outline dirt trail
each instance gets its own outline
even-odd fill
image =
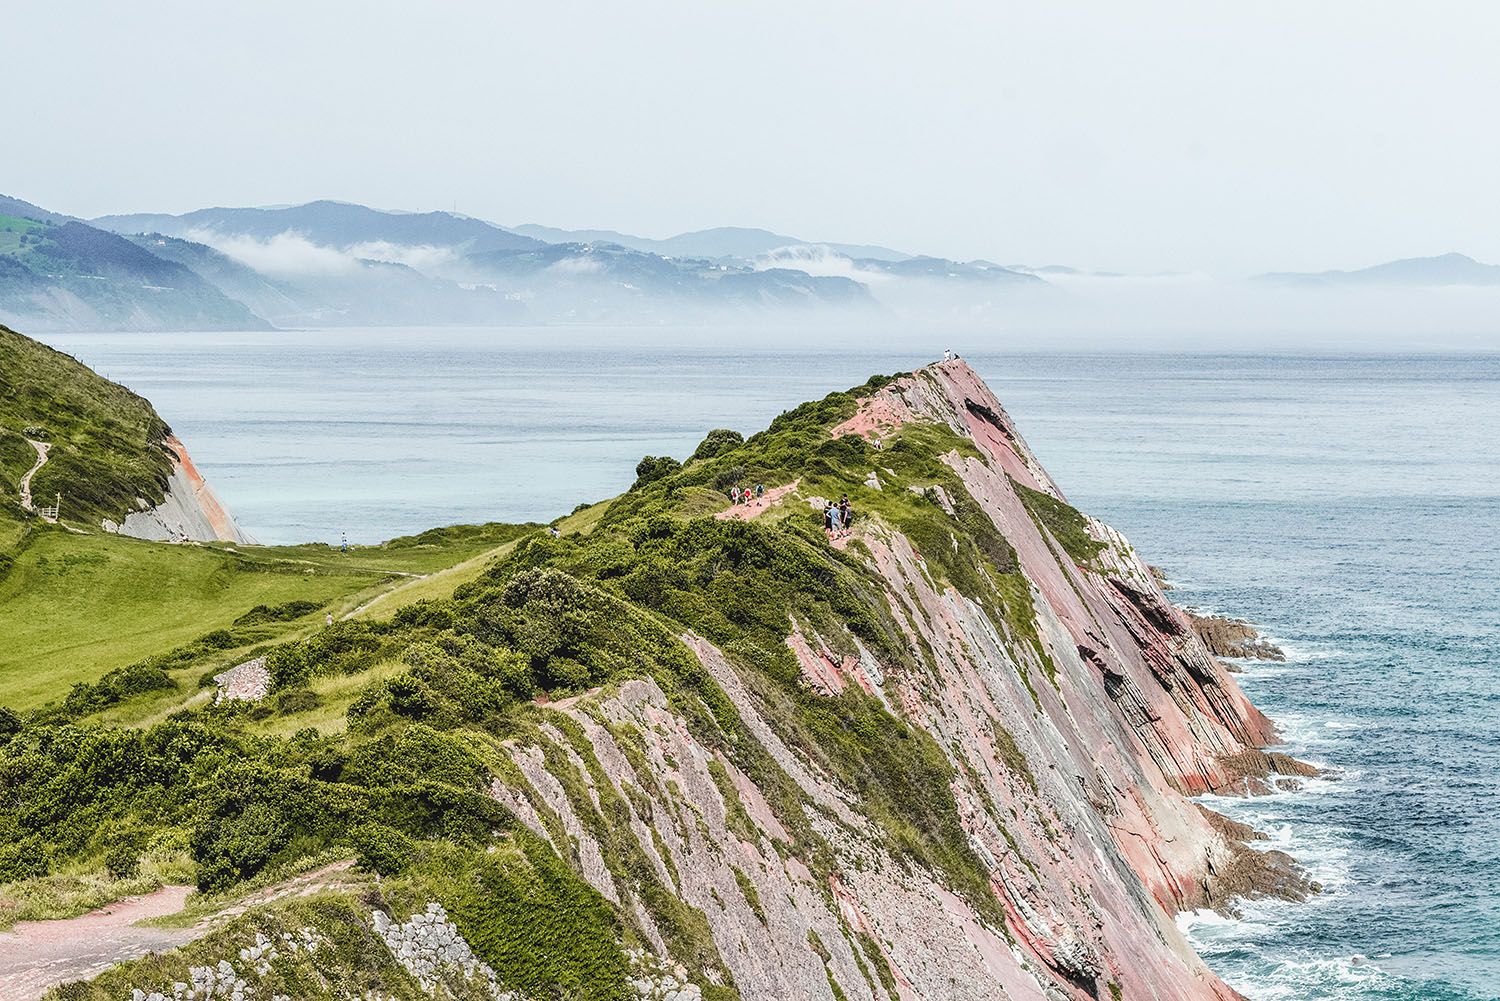
[[[34,466],[21,478],[19,486],[20,502],[23,509],[30,511],[35,511],[30,487],[33,476],[47,462],[50,444],[29,439],[24,439],[36,450],[38,458]],[[55,520],[48,518],[49,523]]]
[[[795,489],[800,483],[800,478],[792,483],[767,489],[762,498],[731,506],[714,514],[717,520],[749,520],[757,517],[779,502],[782,497]]]
[[[137,927],[137,921],[182,912],[192,886],[167,886],[149,895],[123,899],[72,919],[18,922],[12,932],[0,933],[0,1001],[35,1001],[51,986],[94,977],[116,963],[139,958],[150,952],[163,952],[203,936],[216,922],[243,914],[248,908],[293,895],[304,896],[341,885],[357,886],[367,881],[365,876],[350,872],[353,862],[346,859],[255,892],[186,928]]]
[[[149,895],[125,898],[82,916],[64,920],[18,922],[10,933],[0,933],[0,1001],[34,1001],[53,985],[93,977],[115,963],[166,950],[196,938],[202,931],[194,928],[170,929],[133,926],[136,921],[175,913],[182,910],[191,886],[167,886]]]

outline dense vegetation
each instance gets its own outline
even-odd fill
[[[1017,556],[942,457],[973,452],[973,443],[941,425],[908,425],[878,453],[864,438],[829,434],[884,378],[789,411],[751,439],[715,430],[685,464],[661,456],[643,459],[632,489],[605,507],[577,511],[558,537],[528,525],[435,530],[359,556],[365,564],[422,557],[451,562],[457,546],[494,547],[495,560],[450,592],[403,605],[387,618],[320,621],[333,595],[313,587],[267,593],[172,647],[80,684],[44,708],[0,717],[0,890],[93,874],[188,871],[204,894],[217,894],[340,856],[442,899],[484,959],[522,989],[563,983],[582,997],[619,997],[626,971],[619,948],[643,942],[630,906],[612,907],[577,877],[576,845],[547,810],[542,816],[563,859],[486,792],[491,779],[518,780],[502,741],[539,745],[625,896],[643,907],[709,998],[737,997],[702,916],[663,884],[629,829],[630,806],[615,793],[576,722],[545,703],[633,678],[652,678],[698,740],[745,773],[763,792],[791,841],[777,846],[826,878],[835,857],[809,820],[809,801],[751,734],[735,705],[678,637],[690,629],[723,649],[780,735],[857,799],[896,859],[931,870],[1001,926],[1003,918],[960,824],[947,757],[928,733],[897,718],[854,685],[833,696],[808,687],[787,641],[794,629],[842,654],[868,649],[887,667],[924,672],[932,652],[911,647],[857,541],[846,551],[828,544],[816,503],[783,504],[754,521],[712,519],[732,485],[798,483],[803,498],[849,496],[860,520],[899,530],[920,550],[936,583],[954,586],[988,613],[998,631],[1034,648],[1045,666]],[[226,663],[226,654],[264,653],[273,691],[265,702],[216,704],[191,694]],[[1070,510],[1027,497],[1036,516],[1078,546]],[[134,728],[99,725],[135,703],[164,707]],[[245,569],[249,556],[206,549],[203,556],[276,580],[276,568]],[[571,758],[540,735],[562,732]],[[738,801],[717,761],[725,801]],[[743,807],[730,822],[753,834]]]
[[[71,357],[0,326],[0,428],[6,432],[0,467],[6,480],[18,479],[36,458],[22,454],[13,437],[20,435],[52,444],[49,460],[32,480],[32,492],[39,502],[62,493],[62,517],[96,525],[100,516],[119,520],[134,507],[137,496],[160,503],[171,468],[171,457],[163,441],[171,431],[145,399],[101,377]]]

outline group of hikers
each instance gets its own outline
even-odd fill
[[[730,490],[732,505],[750,504],[752,499],[759,503],[764,496],[764,485],[758,483],[753,488],[736,486]]]
[[[824,514],[824,527],[830,539],[843,538],[850,534],[850,526],[852,519],[852,507],[847,495],[845,493],[837,504],[831,501],[825,501]]]

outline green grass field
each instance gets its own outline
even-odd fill
[[[35,221],[8,215],[0,214],[0,253],[16,253],[21,247],[20,238],[32,229],[44,227],[44,224]]]
[[[65,695],[74,683],[95,681],[106,672],[182,646],[215,629],[229,629],[252,608],[305,600],[320,606],[315,612],[238,631],[254,642],[220,651],[206,665],[227,665],[246,655],[251,645],[314,631],[329,613],[338,618],[401,585],[428,585],[382,607],[383,616],[419,597],[448,596],[457,585],[477,575],[489,558],[533,526],[486,525],[441,529],[374,547],[356,547],[346,554],[324,545],[285,547],[173,546],[101,534],[85,535],[49,528],[35,530],[20,549],[6,554],[14,563],[0,575],[0,705],[26,710]],[[463,575],[444,578],[437,572],[460,564],[467,567]],[[0,535],[9,524],[0,518]]]

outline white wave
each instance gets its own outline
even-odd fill
[[[1233,985],[1253,1001],[1303,1001],[1313,998],[1335,1001],[1368,997],[1395,987],[1400,978],[1383,970],[1363,956],[1350,956],[1301,961],[1272,961],[1264,971],[1236,981]]]
[[[1280,648],[1287,659],[1287,663],[1299,663],[1329,659],[1346,659],[1353,656],[1352,652],[1336,647],[1324,647],[1316,644],[1290,643],[1265,633],[1267,640]]]

